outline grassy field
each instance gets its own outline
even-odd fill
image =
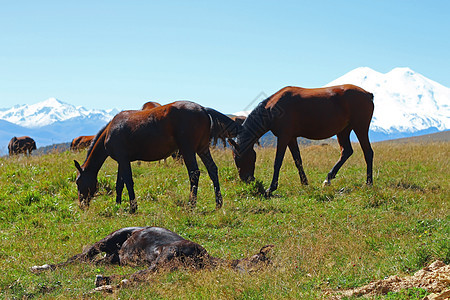
[[[320,299],[325,291],[359,286],[386,276],[411,274],[437,258],[450,264],[450,165],[450,142],[440,143],[377,143],[373,145],[375,156],[373,188],[365,186],[365,165],[359,145],[354,145],[355,152],[329,187],[322,188],[322,181],[339,156],[338,144],[305,147],[301,149],[305,170],[311,185],[302,187],[291,156],[287,153],[281,172],[278,190],[268,199],[261,195],[261,185],[268,188],[273,170],[274,148],[257,149],[256,182],[247,186],[239,180],[230,150],[213,150],[213,156],[217,164],[224,201],[223,209],[216,211],[212,185],[205,168],[199,160],[201,171],[197,209],[188,210],[188,178],[186,168],[168,158],[167,164],[156,162],[132,165],[139,208],[135,215],[128,214],[128,196],[125,189],[123,205],[115,205],[115,180],[118,165],[109,158],[99,173],[99,194],[94,198],[88,211],[81,211],[78,206],[73,159],[84,161],[85,152],[75,153],[68,152],[28,157],[0,158],[0,298],[12,299],[29,298],[104,298],[105,294],[88,294],[94,287],[94,275],[129,274],[140,268],[84,264],[76,264],[51,272],[33,274],[28,270],[33,265],[63,261],[118,228],[129,226],[158,226],[165,227],[204,246],[212,256],[233,259],[253,255],[265,244],[276,245],[270,255],[273,264],[265,270],[252,273],[240,273],[225,268],[199,271],[181,270],[170,273],[157,273],[149,282],[122,289],[106,296],[124,299],[174,298],[255,299],[263,298]],[[387,295],[391,299],[410,299],[412,292]],[[419,290],[419,298],[427,293]]]

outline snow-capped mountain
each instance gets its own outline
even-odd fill
[[[83,107],[77,107],[63,102],[54,98],[50,98],[42,102],[30,105],[17,105],[11,108],[0,108],[0,155],[7,153],[7,146],[10,140],[14,136],[22,136],[27,135],[32,137],[36,142],[38,147],[54,144],[70,142],[74,138],[81,135],[94,135],[119,112],[115,109],[111,110],[89,110]]]
[[[396,68],[385,74],[378,72],[367,67],[361,67],[353,70],[324,86],[330,86],[344,84],[355,84],[374,94],[374,101],[375,107],[369,134],[372,141],[376,141],[421,135],[450,129],[450,89],[408,68]],[[247,116],[251,111],[241,111],[233,114]]]
[[[62,122],[70,119],[81,118],[102,120],[105,122],[109,121],[118,111],[116,110],[88,110],[83,107],[76,107],[70,104],[65,103],[55,98],[50,98],[46,100],[32,105],[17,105],[8,109],[0,109],[0,119],[28,128],[37,128],[50,125],[56,122]]]
[[[355,84],[374,94],[374,100],[375,108],[370,130],[386,134],[396,134],[400,133],[409,134],[429,130],[434,128],[436,132],[450,129],[450,89],[408,68],[396,68],[385,74],[378,72],[366,67],[362,67],[353,70],[325,86],[330,86],[347,83]]]

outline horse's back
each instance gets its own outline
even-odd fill
[[[373,112],[374,107],[373,100],[373,95],[361,88],[354,85],[347,84],[336,86],[311,89],[296,87],[287,87],[282,89],[270,97],[265,104],[265,109],[271,112],[270,116],[274,116],[271,130],[278,136],[282,133],[305,137],[312,139],[322,139],[330,137],[338,133],[348,126],[358,125],[363,123],[368,129]]]
[[[179,132],[188,130],[187,125],[193,126],[197,123],[200,116],[207,118],[202,106],[192,102],[186,101],[178,101],[151,109],[141,110],[131,110],[123,111],[116,115],[111,122],[108,130],[112,133],[117,134],[125,132],[129,135],[133,135],[140,139],[142,134],[148,137],[155,138],[163,133],[166,135],[173,135],[175,131]]]
[[[133,160],[153,161],[162,159],[167,157],[177,149],[181,149],[180,141],[189,141],[194,149],[194,152],[202,144],[209,143],[210,125],[210,119],[202,106],[193,102],[185,101],[178,101],[148,110],[133,110],[123,111],[116,115],[110,123],[107,129],[107,133],[105,141],[105,145],[111,156],[116,160],[120,156],[127,156],[128,159]]]

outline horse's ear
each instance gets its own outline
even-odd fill
[[[80,173],[82,172],[82,169],[79,163],[75,160],[74,161],[75,166]]]
[[[239,145],[232,139],[227,139],[228,143],[234,148],[232,149],[239,150]]]

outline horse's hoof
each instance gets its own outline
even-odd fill
[[[324,187],[331,185],[331,181],[327,179],[325,181],[324,179],[323,186]]]
[[[79,208],[84,211],[88,210],[89,206],[89,203],[87,201],[83,200],[80,202],[79,203]]]
[[[133,205],[131,205],[130,208],[129,212],[132,214],[134,214],[137,210],[137,204]]]
[[[223,199],[221,195],[217,197],[216,198],[216,209],[218,209],[222,208],[223,204]]]
[[[265,198],[271,197],[272,193],[273,192],[269,189],[268,188],[265,192],[264,196],[267,197]]]

